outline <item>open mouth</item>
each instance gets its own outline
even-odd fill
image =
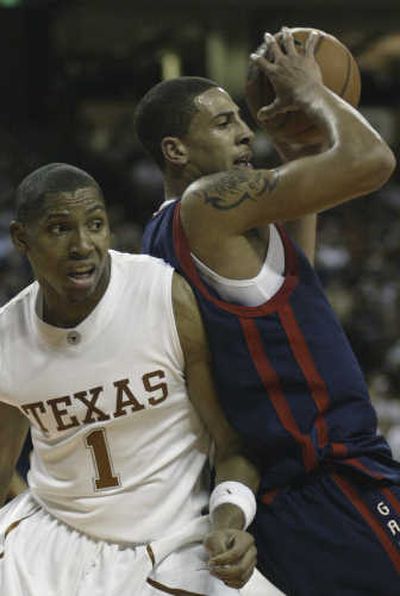
[[[250,168],[254,167],[252,165],[249,157],[242,157],[240,158],[239,158],[234,161],[234,166],[240,168]]]
[[[77,285],[85,285],[91,281],[95,272],[95,266],[87,266],[85,267],[77,268],[71,271],[67,274],[68,278],[73,281]]]

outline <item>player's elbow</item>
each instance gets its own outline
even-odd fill
[[[396,159],[394,154],[390,147],[385,143],[381,143],[371,157],[371,160],[373,164],[373,175],[378,187],[382,186],[391,176],[396,166]]]
[[[354,182],[359,188],[357,189],[359,194],[364,194],[375,191],[384,185],[388,180],[392,174],[396,166],[396,159],[391,149],[385,142],[378,143],[363,154],[360,153],[355,159],[352,170],[352,177]]]

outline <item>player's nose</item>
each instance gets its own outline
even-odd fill
[[[240,124],[238,138],[240,143],[245,144],[249,144],[253,141],[254,137],[254,134],[245,121],[241,120],[240,119]]]
[[[71,239],[69,249],[70,255],[76,257],[80,257],[87,256],[91,251],[93,247],[91,236],[89,232],[83,228],[77,228],[71,236]]]

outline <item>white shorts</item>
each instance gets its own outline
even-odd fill
[[[201,542],[186,542],[180,535],[175,541],[177,548],[173,549],[174,537],[142,546],[128,547],[93,539],[67,526],[50,515],[34,501],[27,490],[0,511],[0,596],[161,596],[165,594],[177,594],[191,596],[238,596],[240,592],[226,586],[219,580],[211,576],[207,569],[207,556]]]

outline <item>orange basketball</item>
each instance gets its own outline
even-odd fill
[[[315,51],[315,56],[321,70],[323,82],[327,87],[353,106],[358,106],[361,92],[361,81],[359,68],[353,56],[346,46],[330,34],[325,33],[318,42]],[[245,88],[245,95],[248,107],[255,121],[257,122],[257,113],[260,108],[272,102],[275,96],[274,89],[267,76],[259,70],[256,65],[250,63]],[[288,138],[301,142],[307,142],[314,128],[302,112],[289,112],[277,116],[269,123],[272,129],[283,131]],[[295,43],[298,48],[302,48],[312,28],[292,28]],[[256,52],[265,52],[266,45],[262,43]],[[279,38],[279,33],[274,36]]]

